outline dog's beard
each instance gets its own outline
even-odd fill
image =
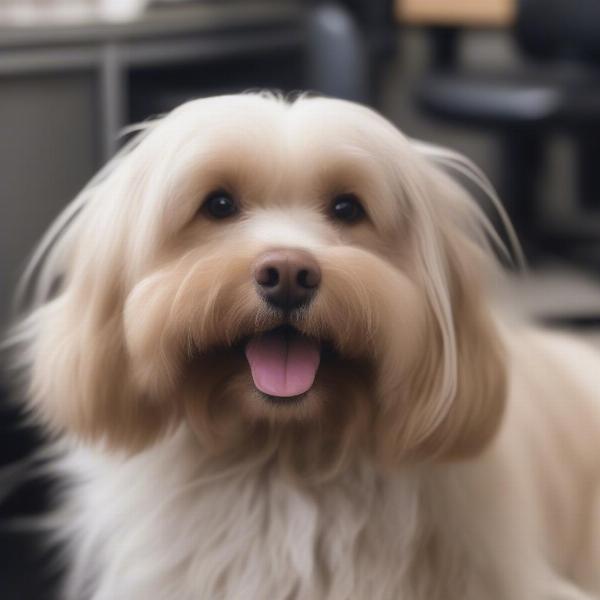
[[[277,457],[288,470],[305,473],[339,468],[355,452],[363,450],[372,414],[366,398],[372,395],[372,369],[361,361],[345,360],[328,348],[321,351],[319,368],[312,386],[301,395],[290,397],[278,397],[266,395],[255,386],[242,344],[229,348],[218,349],[200,356],[190,362],[183,390],[183,402],[186,420],[203,444],[213,453],[231,453],[246,457],[259,454]]]
[[[310,307],[298,314],[272,314],[267,318],[263,316],[257,331],[242,334],[239,341],[228,347],[217,347],[197,354],[187,363],[184,387],[184,407],[186,419],[200,440],[214,453],[240,453],[276,458],[286,470],[304,475],[337,471],[354,453],[364,451],[373,418],[375,368],[366,356],[352,357],[341,354],[331,339],[317,337],[301,330],[308,330]]]

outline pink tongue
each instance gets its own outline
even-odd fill
[[[317,343],[293,331],[285,330],[276,330],[250,339],[246,349],[246,356],[249,363],[255,386],[261,391],[272,396],[287,397],[298,395],[307,392],[313,384],[320,361],[320,350]]]

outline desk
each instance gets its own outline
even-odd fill
[[[507,27],[513,23],[516,9],[516,0],[395,0],[395,11],[398,22],[409,25],[426,26],[475,27]]]

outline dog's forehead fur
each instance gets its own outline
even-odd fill
[[[340,100],[302,99],[290,105],[278,99],[253,96],[236,97],[200,100],[185,105],[167,117],[151,132],[137,156],[139,169],[147,171],[148,186],[158,191],[169,212],[188,218],[204,195],[212,189],[223,187],[237,194],[244,209],[306,207],[320,210],[336,194],[353,191],[362,199],[375,226],[383,233],[395,228],[406,209],[402,181],[402,163],[409,170],[412,159],[407,140],[387,122],[370,110]]]

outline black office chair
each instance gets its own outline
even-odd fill
[[[507,205],[518,232],[530,248],[547,248],[561,252],[573,250],[574,244],[582,242],[581,233],[552,235],[542,231],[536,216],[542,208],[537,187],[549,136],[557,132],[565,133],[573,140],[577,158],[577,201],[584,210],[600,207],[600,0],[519,0],[514,35],[525,61],[521,68],[508,71],[467,71],[442,60],[424,80],[418,94],[419,105],[431,116],[464,126],[493,132],[500,140],[502,150],[501,157],[500,192]]]

